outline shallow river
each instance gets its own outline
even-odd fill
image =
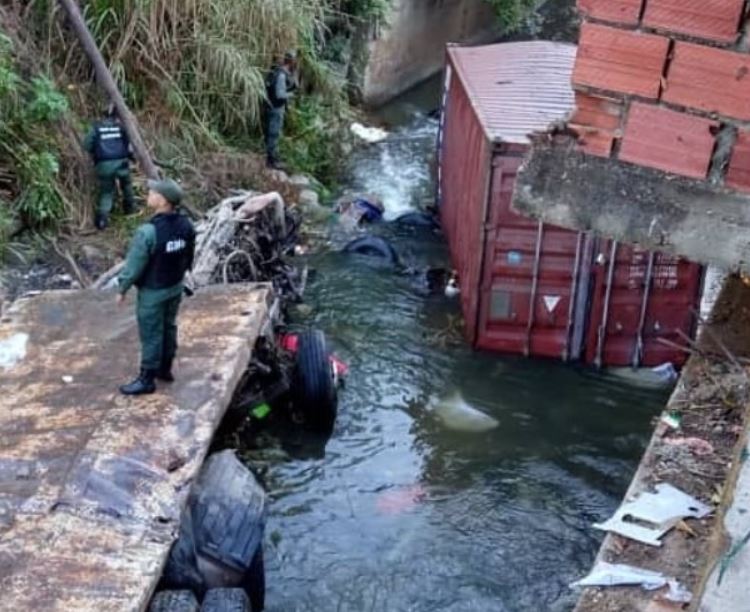
[[[576,600],[567,583],[587,572],[602,538],[590,525],[607,517],[617,506],[646,444],[652,418],[666,401],[666,392],[626,386],[612,377],[561,364],[472,353],[455,330],[460,314],[457,300],[423,294],[414,278],[330,251],[312,257],[309,263],[317,272],[305,298],[314,311],[295,323],[323,328],[337,354],[352,368],[340,397],[338,424],[325,449],[303,448],[289,454],[274,449],[275,439],[248,458],[263,469],[271,499],[266,554],[269,610],[273,612],[309,611],[519,611],[570,610]],[[435,99],[434,87],[427,86],[410,98],[419,104],[397,104],[384,118],[400,123],[387,142],[363,149],[352,157],[349,186],[382,195],[390,216],[419,204],[432,195],[431,163],[437,124],[420,113],[426,99]],[[411,267],[445,264],[448,253],[441,237],[427,230],[399,230],[385,224],[371,230],[389,237]],[[430,399],[458,392],[471,404],[499,421],[499,427],[486,433],[465,433],[448,428],[429,407]]]

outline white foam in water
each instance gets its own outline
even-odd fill
[[[391,133],[387,139],[357,152],[352,169],[353,174],[352,183],[361,192],[375,195],[382,199],[385,209],[384,216],[386,220],[392,220],[405,213],[415,210],[421,204],[422,200],[431,197],[434,188],[429,163],[425,163],[434,155],[437,122],[418,115],[410,124],[396,132]]]

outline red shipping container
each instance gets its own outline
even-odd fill
[[[438,198],[442,222],[459,279],[468,340],[475,348],[522,355],[586,361],[603,365],[654,365],[668,361],[681,364],[686,354],[661,342],[660,338],[679,344],[678,330],[692,336],[695,320],[690,309],[698,304],[703,269],[695,264],[616,246],[614,263],[607,258],[613,247],[606,240],[541,223],[518,214],[510,208],[517,170],[530,146],[528,135],[566,117],[575,107],[570,81],[576,48],[566,44],[537,41],[474,47],[449,47],[448,52],[438,154]]]

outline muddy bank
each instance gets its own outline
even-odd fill
[[[715,513],[702,520],[688,520],[685,527],[674,529],[665,536],[661,548],[655,548],[615,535],[607,535],[596,560],[633,565],[675,577],[693,593],[693,607],[699,600],[708,574],[725,547],[722,525],[723,514],[730,498],[739,464],[740,441],[744,439],[747,422],[747,403],[750,398],[746,360],[750,355],[750,289],[738,277],[731,277],[725,283],[706,329],[701,333],[697,346],[665,411],[680,421],[677,429],[657,419],[655,433],[625,498],[663,482],[669,483],[715,508]],[[582,594],[576,612],[613,612],[653,610],[661,594],[630,587],[611,587],[606,589],[589,588]],[[682,609],[675,606],[666,609]]]

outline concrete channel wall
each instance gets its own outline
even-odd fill
[[[702,328],[698,342],[664,413],[680,422],[677,428],[660,420],[626,495],[627,499],[660,483],[669,483],[716,509],[714,513],[701,520],[689,520],[665,535],[659,548],[610,534],[604,539],[597,561],[630,565],[674,577],[692,593],[693,599],[689,609],[705,612],[728,612],[747,608],[735,606],[738,601],[746,602],[747,571],[750,566],[750,551],[733,559],[732,551],[746,533],[750,518],[741,518],[747,513],[748,487],[747,469],[744,481],[739,478],[745,461],[743,451],[747,444],[749,395],[747,367],[733,364],[733,360],[745,363],[750,353],[750,327],[748,323],[750,288],[737,277],[728,277],[713,307],[707,304],[700,310],[712,309],[709,323]],[[574,612],[604,612],[673,610],[683,606],[663,606],[659,601],[665,590],[647,591],[638,587],[585,588]],[[723,588],[714,575],[729,569]],[[720,282],[721,276],[714,273],[712,283]]]
[[[364,73],[363,98],[367,105],[376,106],[385,102],[403,92],[439,71],[444,63],[446,42],[480,42],[490,40],[496,31],[496,18],[490,5],[484,0],[393,0],[390,12],[384,22],[377,24],[370,29],[370,41],[368,45],[368,62]]]

